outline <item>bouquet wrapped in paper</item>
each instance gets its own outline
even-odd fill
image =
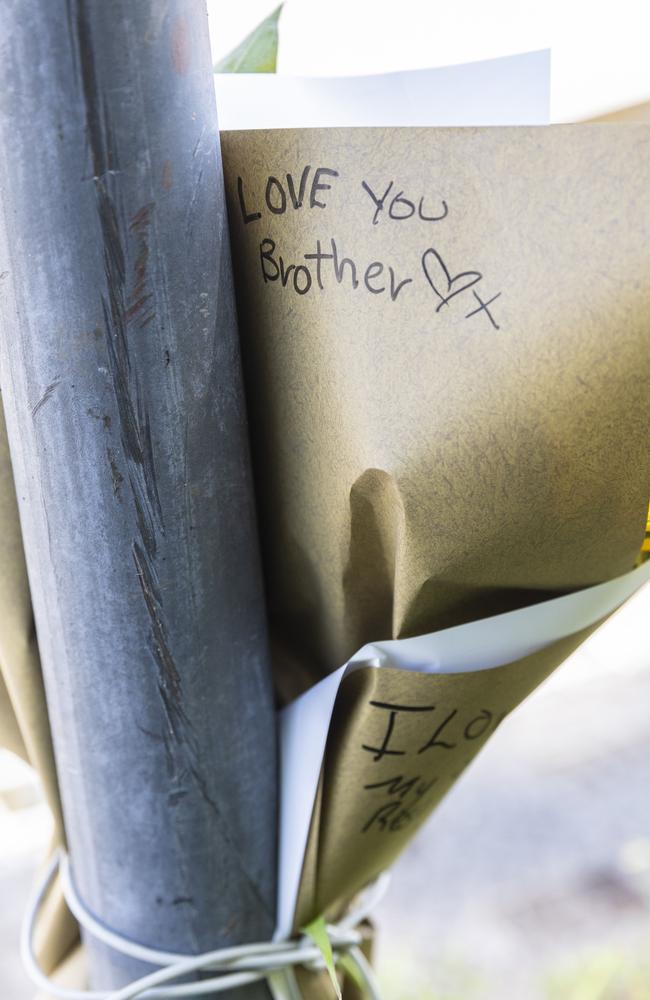
[[[280,925],[287,933],[322,913],[337,914],[353,894],[386,867],[504,717],[645,580],[649,567],[634,568],[642,545],[649,497],[648,401],[650,322],[650,135],[647,126],[592,124],[542,128],[375,128],[226,133],[222,141],[276,675],[289,706],[283,716],[283,789],[280,874]]]

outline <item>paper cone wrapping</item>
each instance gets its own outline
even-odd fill
[[[414,638],[373,643],[362,648],[346,664],[289,704],[280,716],[282,776],[281,784],[278,924],[280,933],[295,931],[321,913],[334,917],[353,895],[393,862],[397,855],[508,714],[606,619],[650,579],[650,562],[614,580],[526,608]]]
[[[614,578],[632,569],[642,544],[650,487],[649,411],[650,363],[650,131],[646,125],[582,125],[544,128],[366,129],[225,133],[222,141],[278,688],[286,700],[345,663],[363,644],[430,632],[519,608]],[[315,798],[293,925],[295,929],[319,913],[336,914],[353,893],[390,864],[503,718],[590,633],[577,631],[535,653],[495,669],[444,676],[369,667],[345,677],[336,700]],[[395,752],[372,754],[392,723]]]
[[[330,729],[316,807],[312,820],[295,921],[301,927],[320,912],[330,911],[332,916],[357,891],[390,865],[510,711],[559,665],[592,632],[592,627],[514,663],[489,670],[449,675],[414,673],[396,669],[362,668],[345,678],[338,697]]]
[[[647,446],[650,321],[650,131],[646,125],[582,125],[535,128],[305,130],[225,133],[222,138],[257,483],[279,689],[295,694],[296,669],[303,669],[302,688],[334,669],[367,641],[420,634],[522,606],[610,578],[631,569],[641,545],[649,490],[650,452]]]

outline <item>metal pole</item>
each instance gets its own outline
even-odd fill
[[[0,45],[0,176],[3,217],[0,247],[3,394],[74,877],[85,903],[110,927],[145,944],[188,953],[269,936],[274,926],[276,817],[275,729],[244,413],[206,12],[200,0],[10,0],[3,5]],[[94,945],[90,952],[92,985],[101,988],[123,985],[144,969]],[[236,994],[256,1000],[268,995],[262,985]]]

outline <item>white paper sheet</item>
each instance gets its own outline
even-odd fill
[[[271,74],[216,74],[215,85],[220,130],[362,126],[468,126],[491,125],[544,125],[549,123],[550,93],[550,50],[523,54],[446,67],[355,77],[294,77]]]
[[[488,669],[514,661],[593,624],[613,612],[650,578],[650,561],[640,567],[611,581],[529,607],[419,637],[373,643],[363,647],[344,665],[285,708],[280,717],[281,786],[280,795],[280,839],[278,885],[278,919],[276,936],[280,939],[290,934],[311,819],[330,722],[340,684],[347,673],[362,666],[390,666],[431,673],[454,673]]]

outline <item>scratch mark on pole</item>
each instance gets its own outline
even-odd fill
[[[61,376],[56,376],[48,385],[39,399],[34,405],[31,410],[32,418],[36,417],[41,408],[45,405],[52,396],[54,392],[61,382]]]

